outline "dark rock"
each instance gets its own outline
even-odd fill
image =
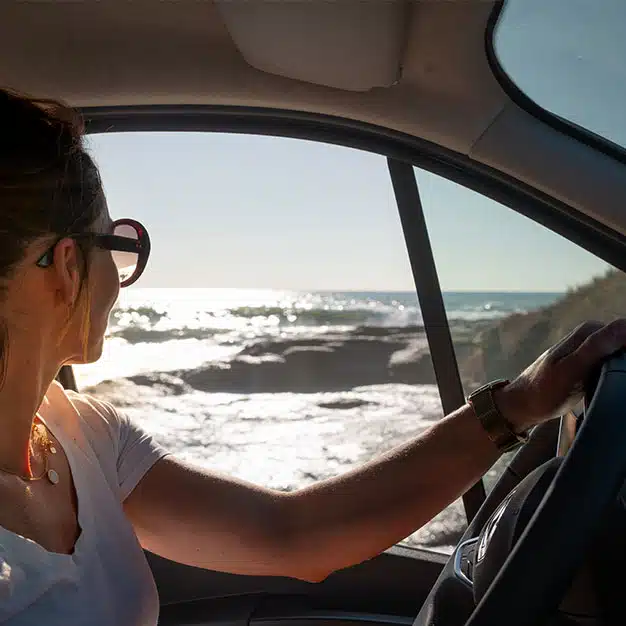
[[[319,337],[283,340],[265,340],[257,341],[247,346],[240,351],[239,356],[262,356],[270,354],[282,354],[285,350],[295,347],[304,347],[325,346],[332,342],[337,336],[333,334]]]
[[[332,401],[318,403],[319,408],[334,409],[350,409],[373,404],[374,403],[359,399],[352,399],[346,398]]]
[[[99,398],[104,398],[119,408],[137,406],[138,403],[158,401],[159,397],[167,395],[178,395],[182,393],[194,391],[191,387],[186,386],[181,380],[177,383],[167,380],[168,374],[157,374],[153,375],[132,377],[136,380],[127,379],[107,380],[86,388],[82,391]]]
[[[149,374],[142,374],[129,377],[126,379],[137,385],[144,386],[149,386],[153,390],[161,391],[170,395],[181,395],[194,390],[179,377],[166,373],[151,373]]]
[[[226,391],[244,393],[260,393],[293,392],[306,393],[349,390],[357,386],[389,383],[393,381],[388,367],[391,356],[405,346],[406,340],[390,337],[378,338],[331,334],[305,339],[262,342],[244,349],[238,356],[228,363],[210,363],[196,370],[175,373],[188,384],[203,391]]]
[[[133,326],[116,331],[113,336],[122,338],[132,344],[147,342],[152,343],[159,343],[173,340],[192,339],[205,339],[213,334],[213,331],[205,328],[200,329],[188,328],[161,330],[146,329],[139,327],[131,327]]]
[[[370,337],[403,337],[420,335],[424,335],[424,327],[420,325],[414,325],[410,326],[392,327],[368,326],[364,326],[358,327],[351,331],[350,334],[359,336]]]
[[[403,348],[392,354],[389,363],[389,369],[390,379],[392,382],[409,384],[436,384],[436,380],[429,349],[425,339],[413,341]]]

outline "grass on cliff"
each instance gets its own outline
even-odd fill
[[[550,347],[586,320],[595,320],[606,323],[620,317],[626,317],[626,274],[613,269],[586,284],[570,291],[554,304],[529,313],[511,315],[480,331],[471,342],[461,340],[457,342],[457,352],[462,377],[466,387],[473,387],[488,380],[501,377],[512,378]]]

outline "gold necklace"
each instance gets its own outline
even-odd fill
[[[45,466],[43,472],[38,476],[24,476],[18,473],[0,466],[0,472],[7,473],[16,476],[22,480],[29,482],[41,480],[42,478],[47,477],[50,483],[54,485],[58,484],[59,480],[59,474],[53,469],[49,469],[49,460],[46,452],[53,454],[57,453],[56,447],[50,442],[45,424],[41,424],[46,431],[43,437],[45,440],[45,445],[43,446]],[[32,448],[32,440],[29,444],[29,470],[30,468],[30,456],[33,451]],[[35,429],[35,423],[32,428]]]

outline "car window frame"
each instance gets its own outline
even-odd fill
[[[514,178],[462,155],[417,137],[357,121],[320,114],[249,107],[186,105],[181,106],[152,105],[91,107],[82,109],[87,134],[136,131],[159,132],[212,132],[275,136],[332,144],[374,153],[386,157],[392,184],[396,173],[395,200],[402,221],[411,202],[421,211],[418,182],[413,167],[431,172],[495,201],[564,237],[617,268],[626,271],[626,238],[593,219],[580,214],[560,201]],[[436,376],[445,414],[461,405],[465,399],[445,309],[434,312],[427,333],[430,352],[437,351],[438,369],[453,372],[444,383]],[[486,498],[483,478],[462,496],[468,525]],[[412,262],[412,270],[416,284],[421,286],[416,292],[420,302],[436,291],[443,299],[436,268],[426,282],[416,275],[416,265]],[[76,383],[71,368],[59,371],[59,379],[65,386],[76,389]],[[404,188],[405,200],[401,202],[397,193],[398,177],[405,179],[398,184],[405,187],[409,170],[413,181],[413,189]],[[430,245],[427,254],[417,254],[419,261],[435,265]],[[437,320],[439,338],[433,340],[432,326],[432,319]],[[421,241],[428,241],[428,230],[424,221]],[[405,243],[413,237],[402,224]]]

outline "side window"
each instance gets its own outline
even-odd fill
[[[121,133],[90,137],[91,152],[99,164],[112,217],[133,217],[145,223],[152,239],[152,257],[141,281],[123,291],[111,317],[103,356],[98,363],[75,368],[79,386],[120,406],[178,456],[237,477],[282,490],[292,490],[351,469],[415,435],[441,417],[442,411],[385,158],[354,150],[291,139],[207,133]],[[465,516],[459,500],[405,542],[448,552],[465,528]]]
[[[591,319],[606,321],[622,316],[626,279],[624,275],[573,243],[512,210],[477,193],[426,171],[416,170],[416,174],[464,388],[466,395],[483,383],[496,378],[512,378],[560,339],[581,323]],[[485,477],[486,487],[490,489],[504,465],[504,458]]]

